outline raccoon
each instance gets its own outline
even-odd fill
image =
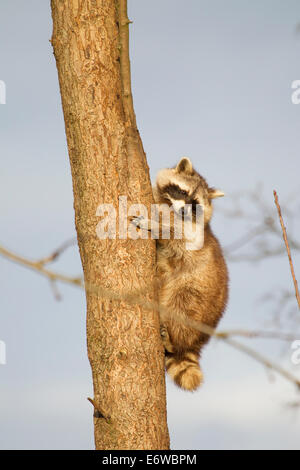
[[[229,280],[227,267],[220,244],[211,230],[210,223],[213,212],[212,200],[224,196],[222,191],[209,187],[205,179],[196,171],[188,158],[182,158],[175,168],[161,170],[158,174],[153,192],[156,203],[172,205],[175,212],[184,211],[185,205],[190,205],[194,212],[197,204],[202,206],[204,213],[204,240],[201,250],[187,250],[185,237],[179,240],[160,238],[157,242],[157,263],[158,297],[161,308],[161,335],[165,347],[166,367],[167,372],[177,385],[183,389],[194,392],[202,383],[203,377],[199,364],[200,355],[203,347],[209,340],[209,336],[180,322],[181,317],[205,324],[212,328],[216,327],[225,310],[228,298],[228,288]]]
[[[153,189],[153,193],[156,204],[172,208],[172,212],[183,219],[187,209],[191,209],[191,218],[194,225],[199,222],[196,216],[196,208],[200,206],[203,210],[202,225],[204,235],[202,244],[196,249],[187,249],[187,240],[185,236],[177,240],[171,230],[171,238],[162,236],[163,221],[159,219],[159,235],[157,239],[157,286],[162,340],[165,348],[166,370],[177,386],[189,391],[195,391],[201,384],[203,380],[203,375],[199,365],[202,348],[209,341],[210,336],[187,324],[189,319],[191,324],[203,324],[215,329],[226,308],[228,297],[229,276],[221,246],[211,230],[210,223],[213,212],[212,200],[224,196],[222,191],[209,187],[206,181],[194,168],[190,160],[184,156],[174,168],[161,170],[157,176],[156,184]],[[130,219],[138,229],[149,230],[153,227],[153,220],[150,221],[140,217]],[[169,226],[175,220],[170,217]]]

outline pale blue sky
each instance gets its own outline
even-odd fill
[[[188,155],[210,184],[221,187],[229,197],[219,201],[214,223],[217,235],[224,244],[230,244],[236,237],[236,227],[222,217],[222,210],[230,207],[232,194],[242,189],[253,190],[259,181],[263,183],[265,202],[272,207],[272,190],[276,188],[283,199],[299,188],[300,155],[300,107],[291,104],[291,83],[300,77],[300,38],[294,33],[300,18],[300,1],[292,0],[185,0],[129,0],[129,16],[135,22],[131,26],[131,52],[135,108],[152,176],[163,166],[173,166],[182,155]],[[1,244],[26,256],[38,258],[46,255],[63,241],[74,236],[72,189],[55,63],[50,43],[51,31],[50,6],[48,0],[2,0],[0,7],[0,78],[7,84],[7,105],[0,105],[1,153],[0,198]],[[92,410],[85,397],[92,395],[90,369],[86,355],[85,332],[85,305],[83,293],[70,287],[60,286],[64,301],[56,302],[46,280],[0,258],[0,339],[7,343],[7,365],[0,368],[0,449],[93,448]],[[178,390],[168,381],[169,424],[173,448],[191,449],[299,449],[300,418],[285,409],[285,403],[295,399],[294,389],[279,377],[273,384],[263,368],[225,345],[213,343],[204,352],[202,363],[206,381],[202,389],[192,396]],[[289,268],[285,257],[253,265],[231,263],[231,301],[221,327],[262,327],[270,317],[270,308],[256,304],[258,297],[276,286],[291,288]],[[54,267],[63,272],[80,274],[78,251],[72,247]],[[289,367],[290,351],[285,349],[280,357],[274,343],[257,342],[257,348]],[[300,375],[300,366],[290,367],[292,373]],[[299,254],[294,260],[299,267]]]

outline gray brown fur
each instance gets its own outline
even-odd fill
[[[201,322],[215,329],[224,312],[228,297],[228,272],[220,244],[212,232],[210,225],[213,210],[212,199],[223,196],[222,192],[209,187],[205,179],[195,171],[189,159],[183,158],[179,163],[176,168],[161,170],[158,175],[154,193],[156,203],[165,203],[172,205],[175,199],[180,198],[189,203],[196,201],[204,207],[204,245],[202,249],[195,251],[187,251],[185,240],[157,240],[157,273],[159,289],[159,302],[162,307],[161,314],[162,336],[166,352],[166,367],[167,371],[177,385],[183,389],[194,391],[201,385],[203,379],[201,370],[199,366],[199,360],[203,346],[208,342],[209,337],[192,328],[186,326],[179,321],[183,317]]]

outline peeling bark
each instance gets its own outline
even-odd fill
[[[99,240],[96,234],[96,228],[99,221],[96,211],[99,204],[112,203],[118,209],[118,195],[126,195],[129,203],[144,203],[148,208],[153,200],[148,168],[141,140],[136,125],[131,94],[128,46],[128,24],[126,0],[52,0],[53,32],[52,43],[57,64],[73,183],[75,218],[78,241],[86,285],[101,286],[116,292],[140,290],[145,291],[145,300],[154,300],[155,244],[150,240]],[[166,405],[164,367],[164,353],[160,338],[158,314],[123,302],[105,299],[86,288],[88,354],[93,374],[95,415],[94,424],[96,449],[166,449],[170,446],[166,421]]]

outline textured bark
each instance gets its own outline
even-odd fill
[[[96,229],[99,219],[96,215],[97,206],[103,203],[111,203],[118,209],[118,195],[128,195],[128,203],[142,203],[149,207],[153,199],[147,163],[135,121],[130,84],[130,67],[128,55],[128,25],[125,0],[51,0],[54,29],[52,40],[58,71],[73,182],[75,218],[78,241],[86,285],[88,354],[93,374],[94,392],[94,403],[103,416],[98,413],[94,419],[96,449],[168,449],[169,441],[166,419],[166,407],[163,348],[160,339],[158,314],[127,303],[102,298],[87,286],[101,286],[118,293],[139,290],[145,290],[145,300],[154,300],[155,244],[150,240],[98,240]]]

